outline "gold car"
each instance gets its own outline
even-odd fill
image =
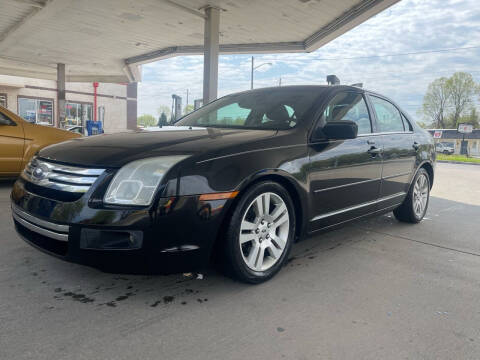
[[[55,128],[29,123],[0,105],[0,178],[9,178],[18,176],[30,159],[41,149],[46,146],[82,136],[78,134]]]

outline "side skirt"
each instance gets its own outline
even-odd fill
[[[402,204],[402,202],[389,206],[357,217],[355,217],[347,220],[318,229],[315,230],[308,233],[305,237],[306,238],[311,237],[309,236],[315,235],[321,232],[324,232],[336,229],[341,227],[345,224],[364,218],[378,216],[388,212],[392,211],[396,208]]]

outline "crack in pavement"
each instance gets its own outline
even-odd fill
[[[452,251],[464,254],[480,257],[480,254],[463,250],[461,250],[449,247],[423,241],[410,238],[405,236],[399,235],[395,235],[388,233],[365,228],[362,229],[364,230],[379,234],[410,241],[434,247]]]

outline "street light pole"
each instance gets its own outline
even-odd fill
[[[252,55],[251,60],[251,90],[253,90],[254,71],[254,70],[260,68],[262,66],[267,65],[271,65],[273,64],[269,62],[267,63],[263,63],[257,66],[254,66],[254,58]]]

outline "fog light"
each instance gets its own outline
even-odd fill
[[[107,230],[85,229],[81,229],[80,248],[84,249],[103,250],[126,250],[141,249],[143,242],[143,231],[125,231]]]

